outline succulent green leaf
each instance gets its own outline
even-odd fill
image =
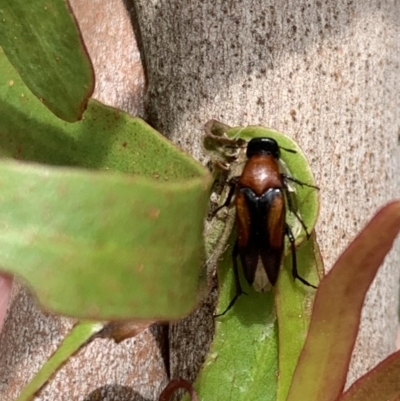
[[[5,57],[0,54],[0,70],[3,74],[0,86],[0,184],[2,189],[0,196],[0,266],[6,271],[22,277],[34,290],[41,303],[55,312],[78,317],[102,320],[138,318],[167,320],[178,318],[190,312],[199,300],[204,253],[203,244],[204,218],[208,203],[210,176],[202,166],[178,149],[143,121],[95,101],[91,101],[82,121],[72,124],[56,118],[28,89]]]
[[[0,2],[0,45],[9,59],[33,94],[55,114],[66,121],[74,122],[81,118],[94,87],[94,74],[92,66],[72,12],[65,0],[38,0],[32,1],[15,0]],[[5,83],[5,76],[0,68],[1,85]],[[11,79],[8,84],[12,85]]]

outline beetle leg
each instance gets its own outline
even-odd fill
[[[319,190],[320,188],[316,186],[306,183],[296,179],[296,178],[290,176],[286,174],[281,174],[281,175],[284,180],[288,180],[293,182],[303,187],[304,186],[305,186]]]
[[[303,278],[298,274],[297,265],[296,249],[295,244],[295,239],[293,234],[288,224],[286,224],[286,234],[289,240],[291,248],[292,258],[292,275],[294,279],[298,279],[299,280],[304,284],[313,288],[317,289],[317,287],[311,284],[306,280]]]
[[[243,294],[248,295],[242,290],[241,286],[239,276],[237,261],[238,255],[239,257],[239,251],[238,243],[237,239],[233,248],[232,254],[233,266],[235,281],[236,294],[230,302],[227,308],[221,313],[213,316],[216,318],[225,315],[233,306],[239,297],[239,296]]]
[[[214,216],[223,208],[230,205],[232,200],[232,198],[235,192],[237,183],[239,177],[232,177],[228,182],[228,184],[230,187],[228,195],[224,203],[213,211],[212,216]]]
[[[300,223],[304,230],[308,240],[310,237],[310,235],[308,231],[307,227],[304,222],[299,215],[295,210],[293,206],[293,203],[290,192],[289,191],[285,185],[284,190],[288,206],[289,211],[295,216]]]

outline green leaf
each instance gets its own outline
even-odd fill
[[[99,173],[82,170],[60,169],[3,161],[0,165],[0,219],[2,226],[0,237],[0,265],[7,271],[22,276],[34,289],[41,302],[48,307],[62,314],[94,318],[177,318],[190,312],[197,300],[199,268],[203,260],[202,227],[208,198],[201,191],[202,180],[178,183],[149,182],[142,178],[105,172]]]
[[[63,341],[52,356],[49,358],[40,370],[23,390],[16,401],[32,401],[36,394],[58,369],[75,353],[95,334],[99,332],[103,327],[103,323],[93,322],[80,322],[76,325],[75,325],[67,337]]]
[[[388,400],[393,401],[400,399],[400,350],[388,357],[370,371],[355,382],[344,394],[338,401],[384,401]]]
[[[0,55],[0,71],[5,72],[0,89],[0,155],[43,164],[24,163],[3,158],[0,162],[0,219],[1,223],[0,246],[0,265],[4,270],[20,276],[33,288],[42,304],[56,312],[77,317],[107,320],[119,318],[174,319],[189,313],[195,306],[200,296],[203,258],[203,225],[208,202],[210,177],[207,171],[189,156],[179,150],[143,121],[91,100],[82,121],[72,124],[64,122],[50,113],[26,87],[5,57]]]
[[[275,297],[279,331],[279,374],[277,394],[277,401],[285,401],[290,387],[295,369],[306,338],[311,317],[312,307],[316,291],[314,288],[307,287],[298,281],[294,281],[291,272],[292,260],[290,256],[287,256],[276,287]],[[298,269],[300,276],[304,278],[309,282],[315,284],[319,283],[320,279],[323,275],[323,264],[314,233],[311,237],[309,241],[305,241],[296,251]]]
[[[66,121],[74,122],[80,119],[94,87],[94,72],[84,44],[72,13],[65,0],[37,0],[33,1],[13,0],[0,3],[0,45],[9,59],[31,91],[55,114]],[[5,84],[5,77],[1,68],[0,75]]]
[[[329,273],[321,282],[315,298],[310,326],[307,338],[297,366],[287,401],[335,401],[340,395],[344,386],[351,356],[359,327],[361,312],[364,301],[365,295],[386,255],[390,250],[394,240],[400,229],[400,201],[395,201],[382,208],[342,254]]]

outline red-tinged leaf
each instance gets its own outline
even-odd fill
[[[343,253],[327,276],[322,280],[316,295],[308,336],[297,366],[287,401],[333,401],[339,397],[343,389],[352,352],[356,338],[360,321],[360,317],[365,295],[386,255],[391,248],[394,240],[400,229],[400,201],[394,201],[382,208]]]
[[[193,387],[191,383],[184,379],[180,378],[176,378],[176,379],[171,380],[165,388],[160,395],[159,400],[160,401],[170,401],[175,391],[179,389],[183,389],[186,390],[190,397],[191,401],[198,401],[198,398],[196,392]]]
[[[400,350],[388,357],[365,375],[356,381],[342,397],[337,401],[393,401],[400,400]]]

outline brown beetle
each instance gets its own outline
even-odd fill
[[[296,255],[295,239],[290,227],[286,222],[286,206],[297,218],[308,235],[306,226],[294,209],[289,192],[287,181],[291,181],[302,186],[306,186],[317,189],[318,187],[304,183],[292,177],[281,173],[279,162],[280,156],[280,147],[274,139],[267,137],[260,137],[251,139],[248,144],[246,154],[248,159],[241,175],[230,180],[231,189],[224,204],[218,208],[215,212],[230,204],[235,193],[237,237],[233,250],[233,264],[236,288],[236,294],[225,311],[217,316],[223,315],[233,306],[237,299],[243,292],[240,283],[237,262],[237,257],[240,257],[244,275],[248,283],[258,291],[264,291],[270,286],[276,284],[284,251],[284,236],[288,237],[290,243],[292,255],[292,276],[306,285],[317,288],[298,275]],[[296,153],[292,149],[281,148],[289,152]]]

